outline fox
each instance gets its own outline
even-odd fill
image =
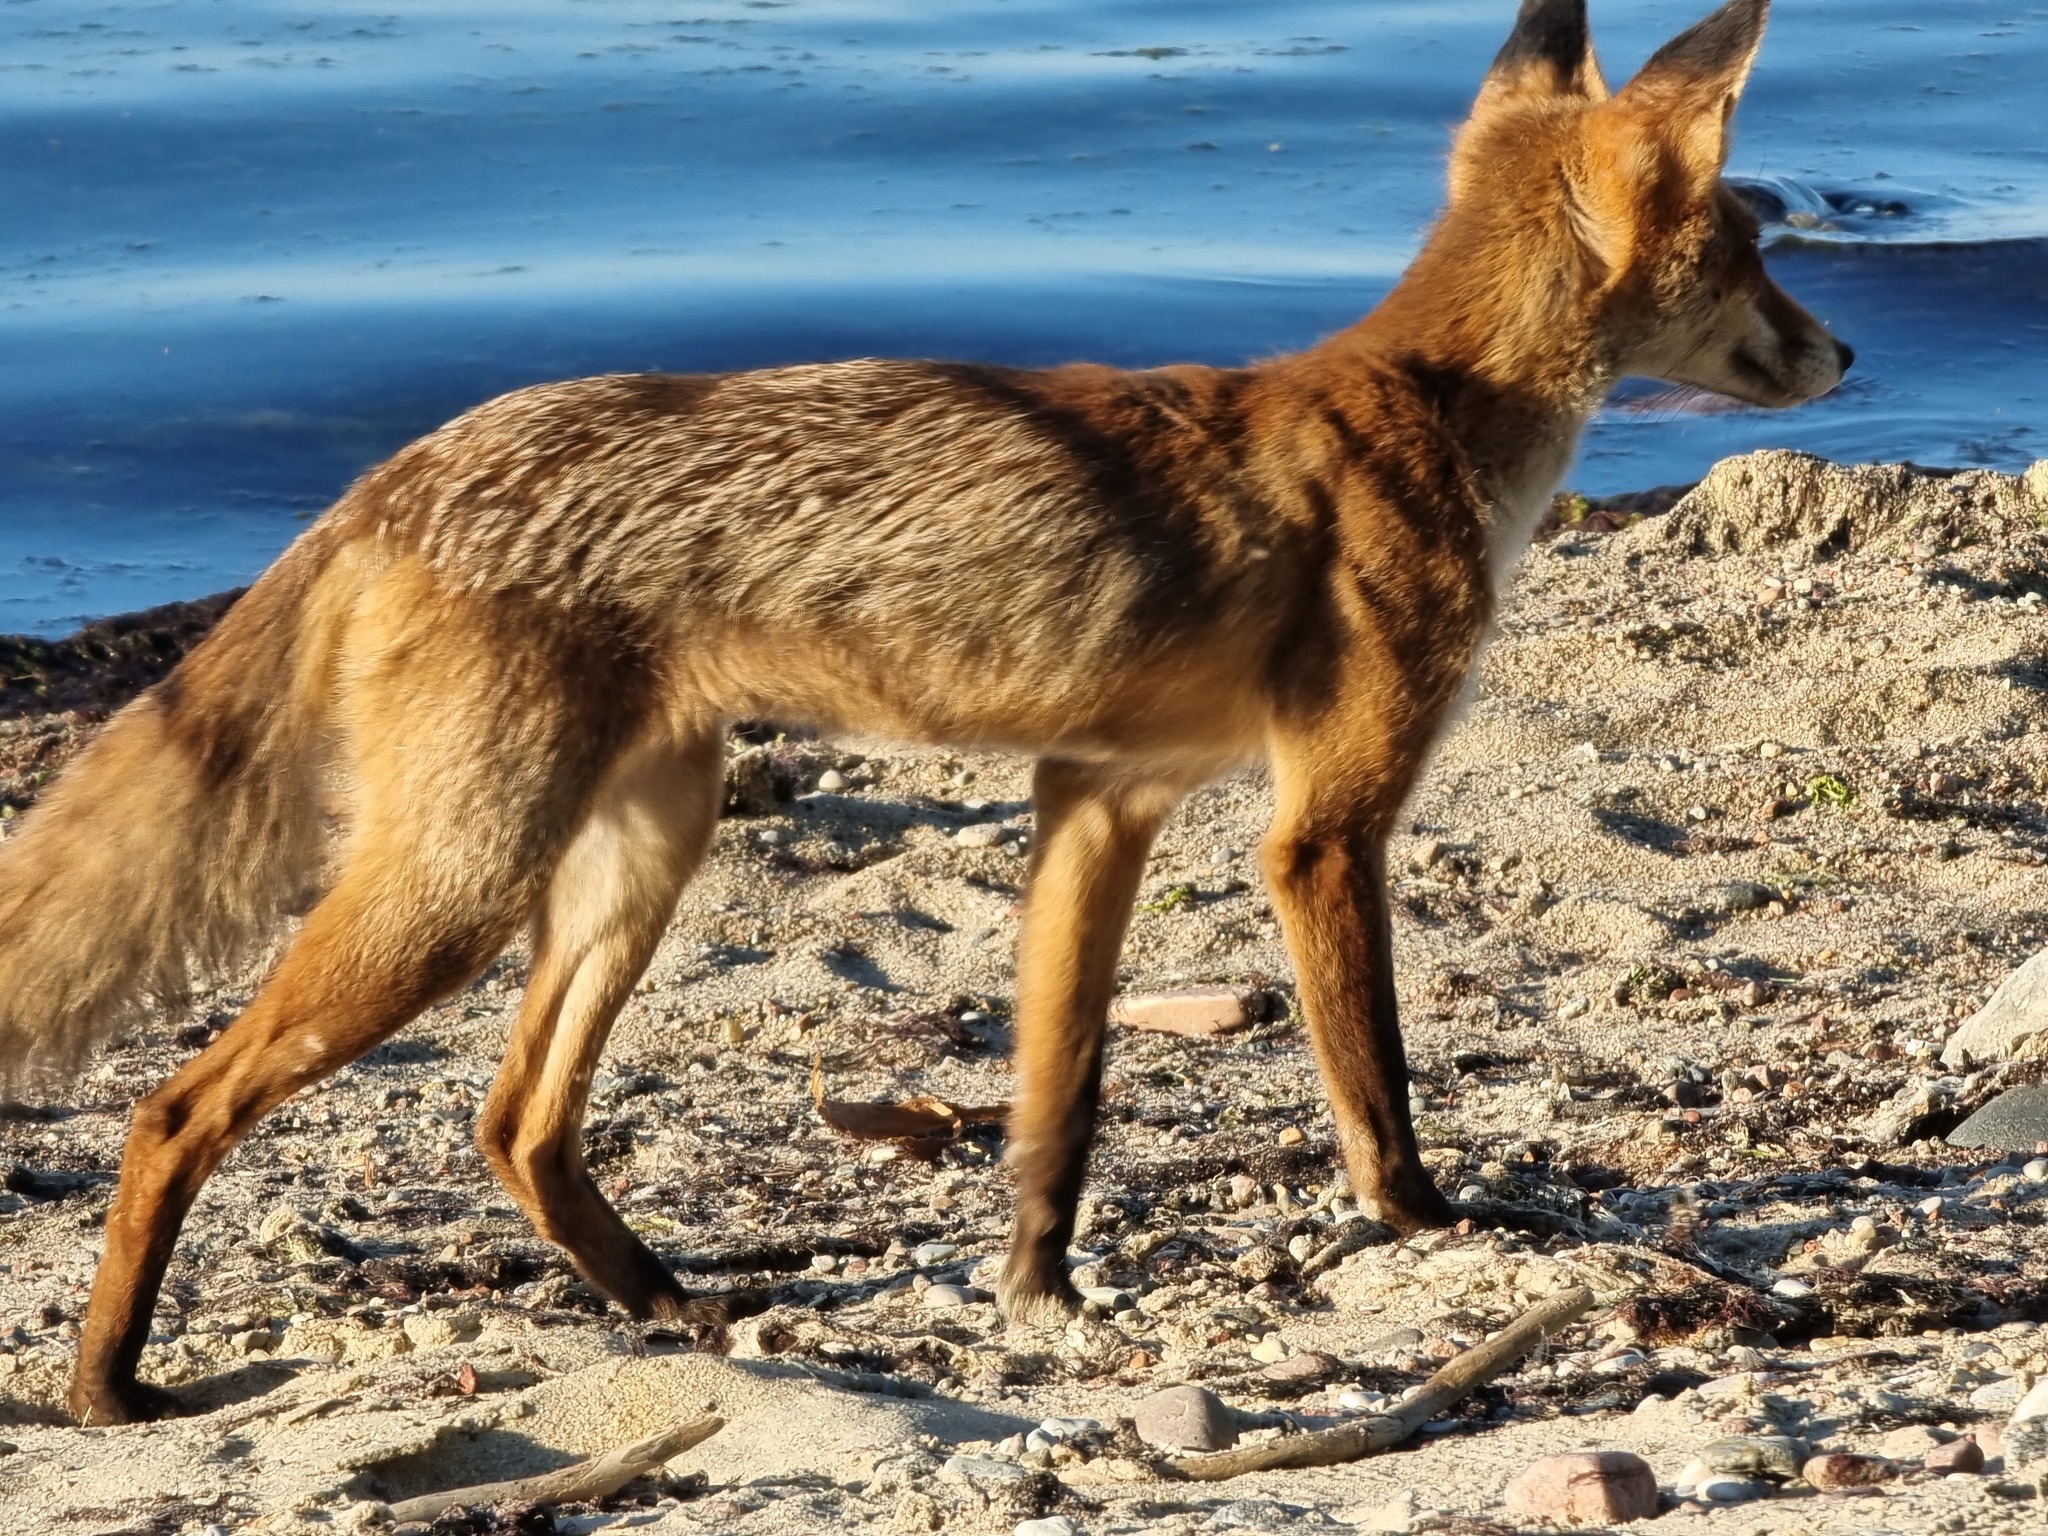
[[[1458,1219],[1423,1165],[1410,1115],[1389,928],[1386,848],[1405,801],[1468,690],[1502,592],[1598,406],[1622,375],[1646,376],[1782,409],[1835,389],[1854,356],[1766,274],[1758,221],[1722,180],[1735,108],[1762,41],[1768,0],[1732,0],[1660,48],[1618,92],[1604,83],[1581,0],[1525,0],[1449,149],[1445,206],[1399,282],[1364,319],[1305,350],[1235,366],[1013,368],[872,359],[713,375],[613,375],[533,386],[487,401],[365,473],[273,563],[169,675],[116,713],[0,849],[0,1092],[56,1083],[117,1031],[198,985],[277,952],[252,1000],[208,1046],[135,1103],[67,1403],[79,1424],[118,1425],[179,1409],[136,1371],[180,1227],[204,1182],[269,1109],[367,1052],[529,934],[531,974],[474,1135],[492,1171],[539,1232],[630,1317],[717,1328],[734,1316],[729,1297],[690,1294],[606,1201],[584,1165],[581,1119],[605,1039],[715,835],[729,723],[751,719],[1033,757],[1034,817],[1014,991],[1013,1229],[996,1299],[1013,1324],[1056,1324],[1081,1304],[1063,1266],[1088,1166],[1119,952],[1154,837],[1185,795],[1221,775],[1264,764],[1276,806],[1260,855],[1352,1187],[1365,1210],[1406,1234]]]

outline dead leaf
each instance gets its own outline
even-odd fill
[[[927,1094],[898,1104],[882,1104],[827,1100],[824,1091],[821,1056],[814,1054],[811,1087],[815,1107],[823,1120],[834,1130],[855,1140],[894,1142],[915,1156],[929,1160],[971,1128],[1002,1124],[1009,1114],[1009,1105],[955,1106]]]

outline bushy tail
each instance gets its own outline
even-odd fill
[[[336,633],[351,596],[329,541],[316,529],[280,558],[168,677],[120,711],[0,847],[0,1097],[74,1071],[87,1053],[149,1005],[175,1000],[245,960],[318,876],[324,845],[319,804]]]

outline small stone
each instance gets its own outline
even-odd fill
[[[1695,1497],[1705,1502],[1719,1504],[1730,1504],[1765,1498],[1770,1492],[1770,1485],[1760,1480],[1744,1479],[1727,1474],[1712,1473],[1694,1485],[1693,1492]]]
[[[1873,1486],[1897,1477],[1897,1466],[1885,1457],[1839,1452],[1812,1457],[1803,1466],[1803,1476],[1810,1485],[1823,1491]]]
[[[2024,1164],[2021,1173],[2027,1181],[2037,1183],[2048,1182],[2048,1158],[2035,1157]]]
[[[960,1251],[958,1244],[933,1241],[921,1244],[911,1252],[912,1262],[921,1268],[943,1263],[951,1259]]]
[[[1137,1433],[1147,1444],[1163,1448],[1193,1451],[1225,1450],[1237,1442],[1238,1432],[1235,1413],[1214,1394],[1190,1383],[1159,1390],[1140,1401],[1132,1411]]]
[[[1559,1018],[1566,1020],[1577,1019],[1590,1013],[1592,1006],[1590,998],[1580,993],[1567,1000],[1559,1010]]]
[[[1716,1440],[1701,1449],[1691,1464],[1708,1474],[1722,1474],[1748,1479],[1761,1477],[1779,1481],[1788,1481],[1800,1475],[1802,1466],[1808,1459],[1808,1447],[1804,1442],[1787,1436],[1763,1435],[1735,1435]]]
[[[2016,1424],[2032,1420],[2048,1420],[2048,1375],[2035,1382],[2016,1406],[2008,1422]]]
[[[1227,987],[1197,987],[1164,992],[1126,995],[1115,999],[1110,1010],[1110,1020],[1134,1029],[1196,1037],[1215,1036],[1239,1030],[1254,1022],[1251,1008],[1252,994],[1249,989]]]
[[[1033,1476],[1031,1469],[994,1457],[961,1453],[950,1456],[943,1464],[942,1475],[972,1484],[1014,1484],[1026,1481]]]
[[[817,787],[821,792],[836,793],[843,791],[847,786],[847,779],[835,769],[827,769],[818,778]]]
[[[995,848],[1003,839],[1005,829],[997,823],[983,823],[961,827],[954,835],[954,841],[959,846],[975,849]]]
[[[1280,1131],[1277,1138],[1277,1145],[1284,1147],[1300,1146],[1306,1142],[1306,1134],[1297,1126],[1288,1126]]]
[[[1785,1278],[1774,1283],[1771,1288],[1772,1294],[1787,1299],[1801,1299],[1813,1295],[1815,1288],[1807,1282],[1793,1278]]]
[[[1240,1173],[1232,1176],[1228,1186],[1230,1199],[1233,1205],[1241,1209],[1257,1202],[1263,1193],[1263,1187],[1258,1180],[1246,1174]]]
[[[1574,1525],[1619,1523],[1651,1518],[1658,1513],[1658,1490],[1654,1472],[1644,1459],[1626,1451],[1570,1452],[1545,1457],[1522,1469],[1509,1480],[1502,1493],[1506,1509],[1513,1515]]]
[[[822,1253],[813,1255],[810,1261],[810,1267],[813,1272],[821,1275],[833,1273],[838,1267],[839,1262],[837,1256]]]
[[[1081,1536],[1081,1527],[1068,1517],[1056,1515],[1022,1521],[1014,1527],[1013,1536]]]
[[[1984,1451],[1974,1438],[1965,1437],[1929,1450],[1922,1458],[1922,1466],[1929,1472],[1970,1474],[1983,1471],[1986,1459]]]
[[[1079,1416],[1054,1416],[1043,1419],[1038,1427],[1040,1431],[1062,1442],[1080,1442],[1100,1437],[1105,1434],[1104,1426],[1096,1419]]]
[[[1318,1351],[1304,1350],[1286,1356],[1266,1365],[1257,1375],[1267,1382],[1301,1385],[1310,1384],[1324,1379],[1342,1369],[1341,1362],[1329,1355]]]
[[[923,1292],[923,1303],[928,1310],[949,1310],[970,1304],[975,1298],[968,1288],[953,1284],[933,1284]]]
[[[1392,1401],[1388,1394],[1357,1388],[1349,1388],[1340,1393],[1336,1405],[1344,1411],[1358,1413],[1380,1413],[1387,1409]]]
[[[1288,1358],[1288,1347],[1278,1333],[1268,1333],[1253,1344],[1248,1352],[1252,1359],[1268,1365],[1276,1364]]]

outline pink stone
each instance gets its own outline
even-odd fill
[[[1802,1467],[1802,1476],[1811,1486],[1824,1491],[1866,1487],[1892,1479],[1897,1475],[1897,1466],[1885,1457],[1850,1453],[1830,1453],[1811,1458]]]
[[[1250,990],[1230,987],[1199,987],[1156,993],[1126,995],[1115,1000],[1110,1011],[1111,1021],[1134,1028],[1196,1037],[1221,1035],[1243,1028],[1253,1022]]]
[[[1986,1458],[1983,1448],[1972,1438],[1965,1437],[1933,1448],[1924,1455],[1921,1463],[1927,1470],[1942,1473],[1976,1473],[1983,1469]]]
[[[1575,1525],[1618,1523],[1650,1518],[1658,1513],[1658,1488],[1653,1470],[1640,1456],[1624,1451],[1560,1453],[1536,1461],[1512,1477],[1502,1493],[1507,1510],[1513,1515]]]

